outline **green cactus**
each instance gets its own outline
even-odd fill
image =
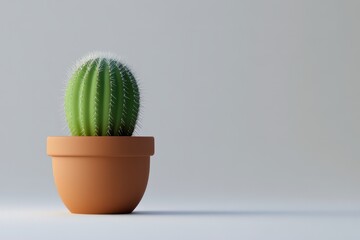
[[[135,128],[139,112],[140,102],[140,95],[138,85],[136,80],[128,67],[115,58],[98,55],[90,55],[79,62],[75,68],[66,88],[65,99],[65,112],[66,118],[70,131],[73,136],[131,136]]]

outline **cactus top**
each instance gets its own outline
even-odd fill
[[[140,95],[138,85],[136,80],[130,69],[116,58],[98,55],[91,55],[79,61],[74,70],[70,78],[66,89],[65,98],[65,112],[66,118],[70,131],[73,136],[131,136],[136,126],[140,105]]]

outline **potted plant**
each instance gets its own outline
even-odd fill
[[[137,123],[140,104],[140,94],[137,82],[130,69],[115,57],[101,54],[93,54],[80,60],[74,69],[66,88],[64,108],[67,122],[72,136],[52,136],[47,138],[47,154],[52,157],[53,174],[58,192],[63,202],[72,213],[92,214],[113,213],[131,213],[139,203],[146,189],[149,173],[150,156],[154,154],[154,137],[146,137],[132,136]]]

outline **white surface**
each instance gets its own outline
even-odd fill
[[[251,209],[236,210],[211,208],[196,210],[189,208],[146,208],[139,206],[135,213],[128,215],[76,215],[68,213],[62,205],[50,206],[36,206],[20,207],[2,204],[0,210],[0,239],[138,239],[268,239],[285,240],[322,239],[330,240],[335,239],[360,239],[360,211],[296,210],[287,209],[281,210],[267,209],[263,210]]]

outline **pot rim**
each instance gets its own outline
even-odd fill
[[[154,137],[150,136],[49,136],[47,139],[47,155],[54,157],[86,156],[93,156],[121,157],[130,156],[150,156],[154,154]]]

